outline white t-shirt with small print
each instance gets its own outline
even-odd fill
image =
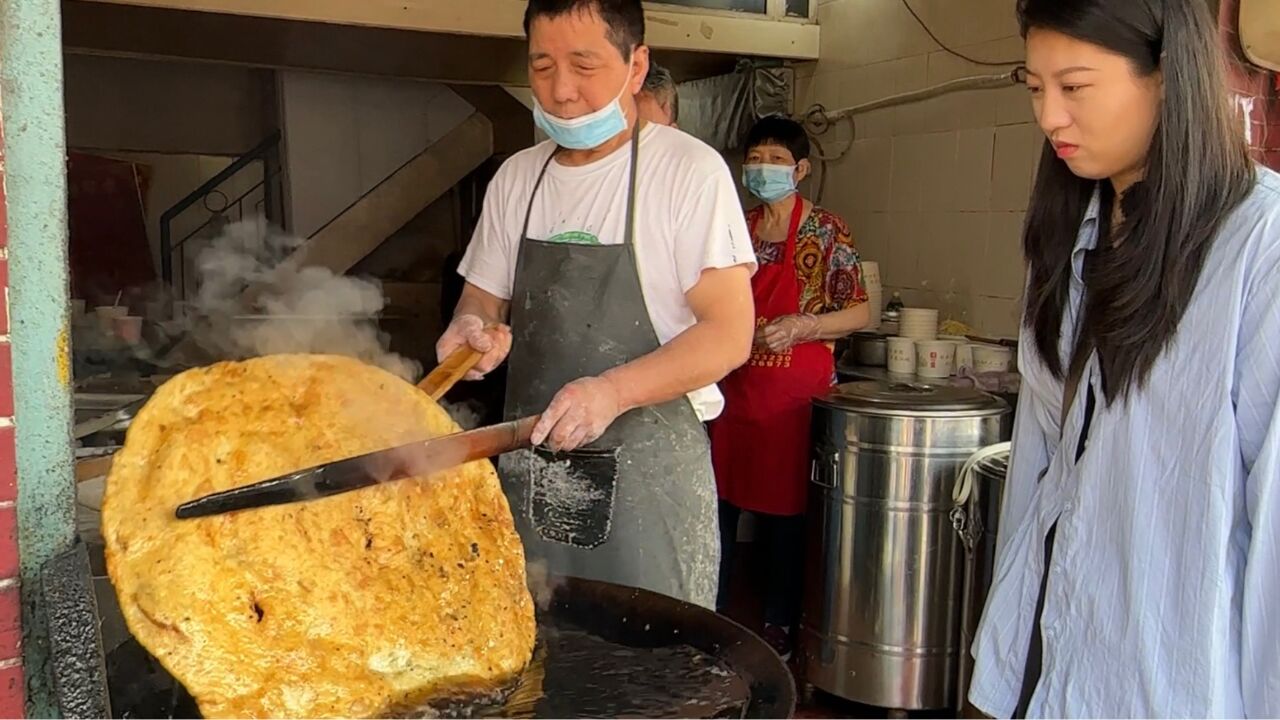
[[[651,124],[641,130],[635,209],[635,245],[642,292],[659,342],[665,344],[697,322],[684,294],[698,283],[703,271],[745,265],[754,273],[756,261],[735,183],[722,156],[706,144],[679,130]],[[533,201],[528,237],[561,242],[617,244],[624,242],[631,146],[629,142],[606,157],[585,166],[571,167],[552,161]],[[504,300],[511,299],[518,250],[526,210],[539,173],[555,146],[547,141],[514,155],[504,163],[488,186],[481,219],[458,270],[468,282]],[[714,384],[688,393],[695,410],[702,421],[714,419],[723,410],[724,399]]]

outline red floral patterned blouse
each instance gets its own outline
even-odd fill
[[[799,305],[802,312],[820,314],[844,310],[869,300],[863,280],[859,256],[847,225],[838,215],[815,205],[797,232],[796,259],[797,273],[802,287]],[[781,262],[785,243],[763,242],[753,236],[752,241],[759,265]],[[748,225],[753,228],[763,219],[764,206],[757,206],[747,212]]]

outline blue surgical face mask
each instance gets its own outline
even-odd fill
[[[621,106],[620,100],[630,84],[630,71],[627,80],[618,94],[608,105],[594,112],[573,119],[562,119],[545,112],[534,95],[533,117],[536,125],[554,142],[560,147],[576,150],[586,150],[598,147],[625,130],[627,126],[627,120]]]
[[[750,164],[743,167],[743,185],[755,196],[761,200],[769,203],[776,202],[785,198],[796,191],[795,173],[796,167],[790,166],[763,164]]]

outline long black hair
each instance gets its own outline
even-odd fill
[[[1126,56],[1139,76],[1163,73],[1164,97],[1143,178],[1126,192],[1122,201],[1123,224],[1111,229],[1113,203],[1117,201],[1110,182],[1090,180],[1074,175],[1046,139],[1024,229],[1024,251],[1030,268],[1025,323],[1033,331],[1037,350],[1056,378],[1080,369],[1092,350],[1098,350],[1108,402],[1144,385],[1155,363],[1171,341],[1193,293],[1220,224],[1250,191],[1255,178],[1242,131],[1235,124],[1223,76],[1223,60],[1216,38],[1216,28],[1205,0],[1019,0],[1018,13],[1024,39],[1031,28],[1052,30]],[[1071,257],[1079,228],[1096,188],[1102,195],[1098,248],[1087,261],[1083,321],[1067,368],[1061,360],[1059,342],[1072,273]]]

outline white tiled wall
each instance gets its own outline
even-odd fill
[[[1009,336],[1016,334],[1023,280],[1021,227],[1043,138],[1033,120],[1024,87],[950,94],[918,103],[887,108],[856,116],[856,139],[842,161],[828,165],[822,204],[847,218],[864,259],[879,261],[886,288],[901,291],[908,304],[940,307],[943,316],[961,320],[990,335]],[[829,109],[849,106],[971,75],[999,72],[1003,69],[978,66],[940,50],[898,0],[820,0],[819,15],[822,31],[821,61],[798,68],[797,110],[821,103]],[[907,0],[943,42],[975,58],[994,61],[1018,60],[1024,57],[1012,0]],[[821,138],[828,155],[847,146],[848,129],[840,126]]]

